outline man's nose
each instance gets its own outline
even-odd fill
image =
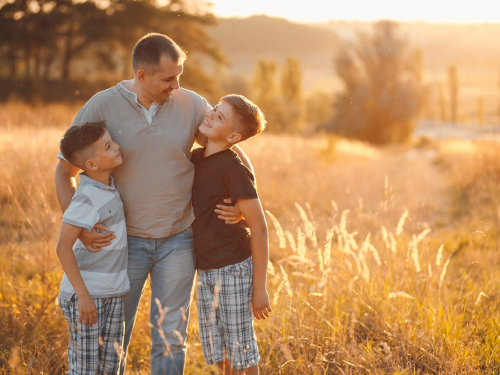
[[[179,89],[180,85],[179,84],[179,80],[178,78],[176,79],[172,82],[171,87],[174,89]]]

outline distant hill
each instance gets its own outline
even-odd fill
[[[304,73],[304,87],[308,92],[317,90],[336,91],[342,86],[335,74],[333,60],[341,44],[354,41],[358,32],[371,32],[372,22],[331,21],[326,23],[309,24],[296,23],[283,19],[264,16],[253,16],[248,18],[235,18],[219,19],[218,25],[207,28],[207,32],[219,45],[231,64],[228,68],[229,73],[243,75],[248,81],[252,77],[256,61],[261,57],[275,60],[280,64],[290,55],[300,59]],[[421,48],[423,55],[427,82],[435,83],[440,82],[445,84],[447,80],[447,68],[454,63],[458,68],[462,99],[474,101],[481,96],[485,98],[486,104],[492,108],[499,95],[500,53],[500,24],[480,24],[474,25],[452,24],[435,24],[419,22],[400,23],[400,31],[407,36],[412,48]]]
[[[230,71],[246,75],[252,72],[259,57],[263,57],[276,60],[280,62],[285,60],[287,56],[294,56],[300,59],[303,65],[313,68],[320,68],[325,66],[325,61],[331,61],[335,47],[339,39],[333,31],[322,29],[305,24],[294,23],[284,19],[261,16],[254,16],[247,18],[238,18],[218,19],[218,25],[206,29],[208,33],[219,45],[231,64]]]
[[[208,30],[211,37],[218,41],[223,49],[232,53],[277,54],[285,54],[296,53],[302,55],[310,53],[323,53],[331,49],[338,40],[334,30],[323,29],[305,24],[294,23],[284,19],[261,16],[253,16],[248,18],[237,18],[219,19],[217,26]]]

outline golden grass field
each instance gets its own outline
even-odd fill
[[[267,210],[270,238],[269,292],[273,307],[272,318],[255,323],[261,354],[260,371],[266,374],[500,374],[500,283],[498,238],[500,221],[500,162],[497,143],[420,140],[408,145],[377,148],[344,139],[319,135],[306,138],[265,134],[242,144],[254,165],[263,206]],[[61,214],[55,195],[53,179],[59,139],[79,108],[53,105],[38,108],[12,103],[0,108],[0,373],[25,374],[62,374],[66,368],[67,327],[56,301],[62,270],[55,253]],[[131,345],[127,374],[148,374],[150,341],[148,323],[149,299],[143,298]],[[204,365],[198,341],[196,308],[193,304],[189,329],[189,346],[186,374],[216,374],[215,369]]]

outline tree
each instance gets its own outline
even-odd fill
[[[283,68],[281,79],[281,83],[282,105],[284,109],[282,119],[284,130],[293,132],[302,130],[305,124],[304,120],[302,90],[302,72],[300,64],[298,60],[292,57],[288,57]]]
[[[64,20],[63,27],[63,33],[62,35],[64,48],[63,52],[61,78],[64,81],[69,81],[70,77],[70,65],[76,56],[82,53],[92,45],[110,41],[108,37],[110,30],[109,18],[104,10],[99,8],[96,3],[90,1],[74,4],[71,1],[65,0],[63,1],[68,4],[60,16]],[[111,59],[110,54],[113,49],[109,48],[103,59],[105,61]]]
[[[276,132],[295,132],[303,130],[305,123],[302,92],[302,72],[299,61],[293,57],[288,57],[281,71],[281,80],[279,86],[276,79],[277,69],[276,63],[271,60],[260,59],[257,63],[252,83],[253,98],[256,104],[260,107],[267,119],[269,131]]]
[[[42,81],[34,78],[59,78],[67,86],[78,77],[77,65],[85,66],[86,72],[80,73],[80,81],[85,85],[89,80],[87,72],[95,71],[98,78],[103,76],[103,66],[124,78],[131,78],[130,59],[132,48],[138,39],[149,32],[163,33],[173,38],[188,54],[189,58],[185,68],[183,83],[203,94],[214,92],[215,81],[206,70],[207,62],[215,61],[219,64],[224,62],[222,55],[203,27],[216,23],[208,2],[192,0],[174,0],[160,1],[138,0],[0,0],[0,72],[8,72],[8,79],[12,80],[24,78],[38,84]],[[21,87],[15,83],[12,87]]]
[[[452,123],[456,123],[458,119],[458,78],[457,69],[455,65],[451,65],[448,70],[448,80],[450,100],[450,119]]]
[[[331,121],[332,117],[332,112],[334,100],[334,94],[322,91],[316,91],[308,96],[305,103],[306,111],[305,109],[306,123],[311,126],[311,130],[316,129],[322,129]]]
[[[70,0],[57,0],[53,1],[43,0],[13,0],[0,7],[0,43],[7,52],[11,75],[15,75],[21,62],[24,69],[24,78],[38,77],[42,74],[47,77],[50,66],[58,57],[60,62],[60,76],[62,80],[68,81],[70,77],[70,65],[75,56],[80,53],[92,43],[107,39],[107,19],[105,10],[97,7],[96,3],[91,1],[81,2],[74,2]],[[63,53],[58,56],[58,49],[62,48]]]
[[[439,83],[438,85],[439,101],[439,108],[440,120],[443,122],[450,120],[447,112],[446,99],[444,91],[443,84]]]
[[[383,144],[405,141],[411,136],[417,115],[421,109],[423,92],[420,72],[412,54],[408,52],[408,41],[397,34],[398,25],[390,21],[380,21],[374,25],[373,35],[360,34],[356,46],[345,46],[335,58],[335,65],[337,73],[344,84],[344,90],[338,94],[334,105],[335,115],[328,129],[331,131],[377,144]]]
[[[500,125],[500,101],[499,99],[497,106],[497,112],[499,123]],[[498,86],[500,90],[500,73],[499,74],[499,79],[498,84],[499,86]]]
[[[271,131],[279,131],[283,130],[283,125],[280,107],[278,88],[276,81],[276,66],[275,62],[271,60],[260,59],[257,63],[255,72],[253,78],[252,87],[256,104],[258,105],[268,121],[268,129]]]

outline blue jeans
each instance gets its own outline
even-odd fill
[[[179,233],[165,238],[156,239],[128,236],[128,274],[132,291],[124,296],[125,326],[124,349],[126,355],[137,313],[138,307],[149,274],[151,277],[151,292],[150,315],[152,346],[151,353],[151,374],[160,375],[172,375],[183,374],[187,347],[186,343],[190,301],[195,272],[194,255],[193,229],[189,228]],[[120,375],[125,372],[126,356],[121,368]]]

